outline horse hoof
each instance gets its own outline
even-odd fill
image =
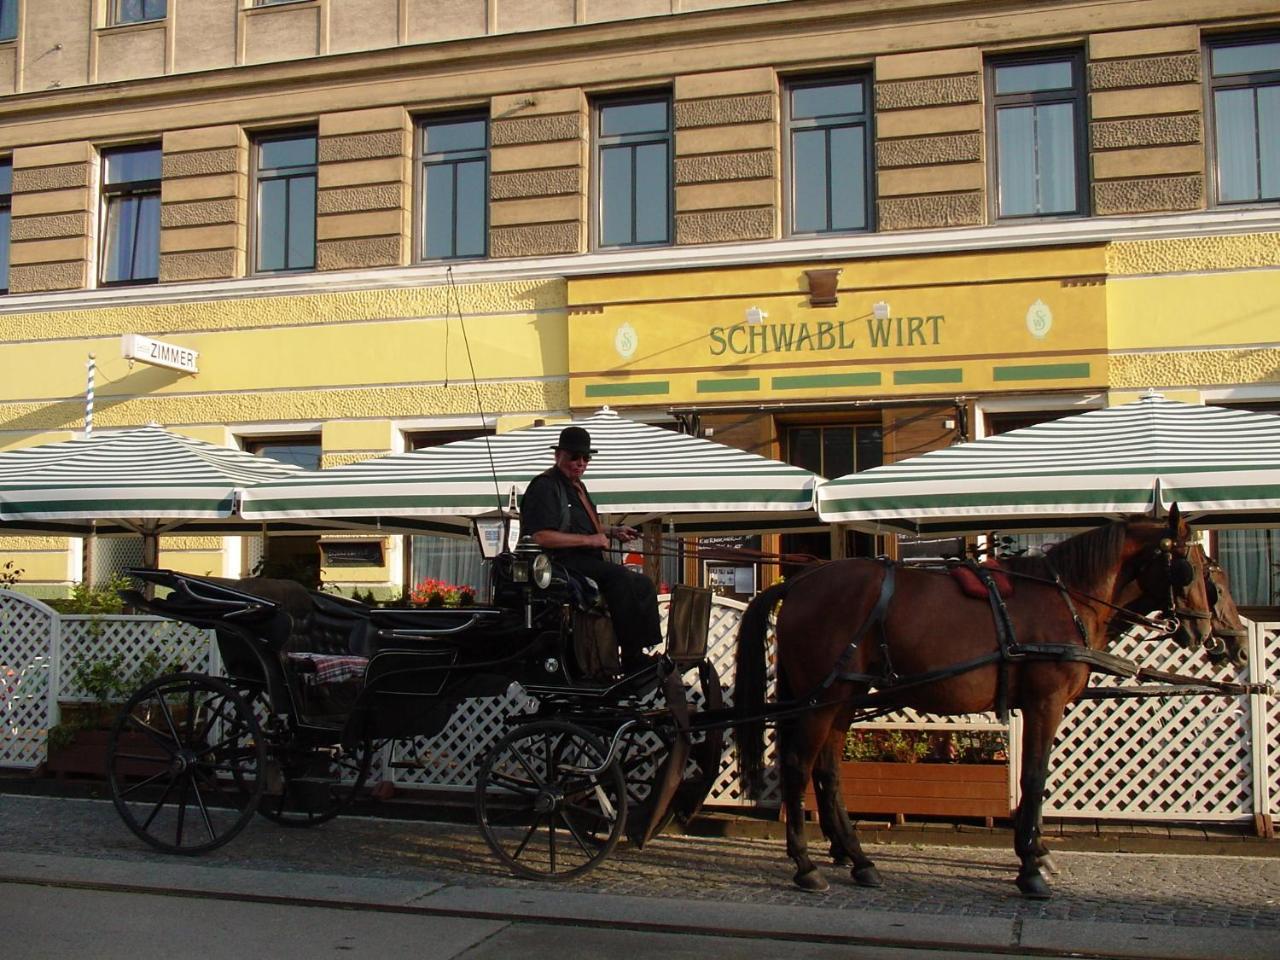
[[[795,874],[794,881],[797,887],[808,892],[823,892],[829,888],[828,880],[815,868],[807,872]]]
[[[1046,900],[1051,898],[1052,892],[1048,884],[1037,870],[1034,874],[1018,875],[1016,882],[1018,888],[1024,897],[1034,900]]]
[[[883,881],[877,869],[873,864],[858,868],[854,868],[851,872],[851,877],[858,886],[875,888],[882,886]]]
[[[847,854],[832,852],[831,855],[832,862],[834,866],[839,867],[849,866],[852,864],[852,860]]]
[[[1051,855],[1046,852],[1038,857],[1038,865],[1049,872],[1049,874],[1056,875],[1061,873]]]

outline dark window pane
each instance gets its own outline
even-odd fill
[[[288,195],[289,209],[288,265],[289,269],[306,269],[315,266],[316,180],[313,176],[290,177]]]
[[[145,148],[104,151],[105,172],[104,182],[108,184],[117,184],[140,181],[161,179],[161,151],[159,147],[147,147]]]
[[[318,470],[321,462],[322,446],[319,442],[293,441],[283,441],[279,442],[266,442],[251,445],[253,453],[306,469]]]
[[[660,243],[666,241],[668,234],[669,163],[666,143],[642,145],[636,148],[635,161],[636,191],[635,214],[635,243]]]
[[[1263,42],[1219,47],[1212,50],[1212,64],[1213,76],[1258,73],[1280,69],[1280,41]]]
[[[486,179],[486,162],[477,160],[459,163],[457,167],[457,243],[456,256],[482,257],[486,251],[485,185]]]
[[[8,195],[12,193],[12,180],[13,174],[11,162],[0,162],[0,195]]]
[[[1244,202],[1259,199],[1258,164],[1258,132],[1255,125],[1255,93],[1253,89],[1218,90],[1214,97],[1217,154],[1218,198],[1221,202]]]
[[[849,427],[831,427],[823,429],[823,460],[821,474],[829,479],[845,475],[854,471],[853,429]]]
[[[1035,172],[1034,107],[1020,107],[997,110],[997,159],[999,175],[998,197],[999,215],[1004,216],[1029,215],[1035,213]]]
[[[1072,62],[1068,61],[1019,64],[997,67],[995,73],[995,91],[996,95],[1066,89],[1071,89],[1073,85],[1073,75]]]
[[[850,81],[818,86],[802,87],[793,90],[791,115],[793,119],[802,119],[860,113],[864,111],[863,98],[863,84],[859,81]]]
[[[258,269],[266,271],[283,269],[286,265],[285,261],[287,194],[287,182],[283,180],[270,180],[260,183],[258,213]]]
[[[260,144],[259,168],[264,170],[290,167],[315,165],[316,159],[316,137],[309,134],[285,139],[265,141]]]
[[[604,136],[651,132],[666,132],[668,128],[668,103],[664,100],[658,101],[601,106],[600,112],[600,133]]]
[[[602,223],[601,228],[601,244],[609,246],[632,242],[632,209],[633,169],[632,150],[627,147],[614,147],[601,150],[600,201]]]
[[[163,18],[166,13],[166,0],[116,0],[117,6],[115,23],[124,23],[139,22]]]
[[[0,289],[7,289],[9,285],[10,243],[11,211],[7,208],[0,208]]]
[[[1260,88],[1257,92],[1258,101],[1259,143],[1263,145],[1259,155],[1260,177],[1260,199],[1272,200],[1280,198],[1280,85]]]
[[[877,426],[856,427],[856,461],[855,470],[862,471],[874,468],[883,465],[883,439],[882,428]]]
[[[440,122],[428,124],[425,128],[424,153],[435,154],[466,150],[481,150],[486,148],[486,121],[481,119],[450,122]]]
[[[137,196],[117,197],[109,199],[106,212],[103,278],[104,282],[122,282],[155,279],[158,275],[159,197],[153,194]]]
[[[1037,143],[1039,194],[1039,214],[1069,212],[1076,209],[1074,109],[1073,104],[1051,104],[1036,108]]]
[[[829,227],[827,216],[826,187],[828,180],[826,138],[826,132],[822,130],[800,131],[793,134],[792,178],[793,182],[793,231],[799,233],[825,232]]]
[[[866,225],[864,159],[865,155],[864,132],[862,126],[831,129],[830,135],[831,229],[836,230],[860,229]]]
[[[453,227],[455,206],[454,187],[454,167],[451,163],[426,167],[425,200],[425,231],[424,256],[431,259],[454,257],[453,240]]]
[[[789,436],[789,462],[794,465],[815,472],[821,473],[821,433],[819,428],[807,427],[790,429]]]
[[[0,0],[0,40],[9,40],[16,38],[17,14],[17,6],[18,0]]]

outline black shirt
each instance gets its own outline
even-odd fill
[[[597,532],[596,526],[583,504],[574,485],[559,468],[553,466],[531,480],[520,502],[520,528],[522,536],[530,536],[540,531],[551,530],[591,536]],[[589,553],[598,557],[603,555],[599,548],[567,548],[574,553]],[[556,550],[557,555],[566,550]],[[588,501],[595,507],[588,494]]]

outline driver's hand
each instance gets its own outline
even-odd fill
[[[620,541],[629,541],[635,539],[640,532],[632,526],[620,525],[612,528],[613,535]]]

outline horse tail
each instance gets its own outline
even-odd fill
[[[765,652],[769,618],[776,604],[785,597],[793,581],[783,581],[768,588],[751,600],[743,614],[738,631],[734,696],[735,738],[740,776],[748,796],[756,797],[761,789],[764,746],[764,713],[767,670]]]

